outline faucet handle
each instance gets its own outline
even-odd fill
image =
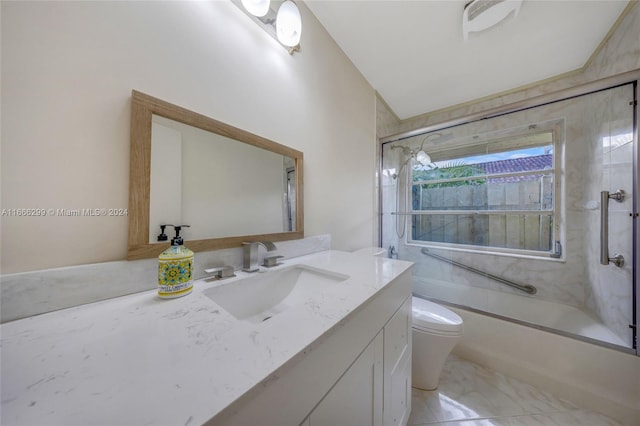
[[[223,279],[233,277],[235,277],[234,268],[231,266],[226,265],[224,266],[206,269],[203,271],[208,274],[213,274],[212,276],[206,278],[213,279]]]
[[[279,263],[278,259],[282,258],[285,256],[277,255],[275,256],[266,256],[263,261],[263,266],[267,267],[271,267],[275,266]]]

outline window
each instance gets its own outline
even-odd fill
[[[471,137],[471,143],[452,143],[449,148],[430,153],[433,162],[430,166],[413,165],[411,185],[412,223],[410,240],[414,243],[428,243],[435,245],[457,246],[464,248],[532,254],[547,255],[555,248],[556,228],[555,154],[553,128],[541,131],[534,125],[499,139],[477,141],[478,136]]]

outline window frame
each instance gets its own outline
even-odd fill
[[[552,169],[464,177],[448,179],[440,179],[436,181],[423,181],[413,182],[413,174],[415,161],[411,161],[411,173],[407,173],[406,181],[404,186],[406,193],[405,218],[405,225],[409,231],[404,236],[404,243],[410,246],[425,247],[446,250],[540,259],[564,261],[564,253],[561,249],[564,245],[564,222],[563,218],[564,204],[562,177],[564,168],[564,119],[556,119],[510,129],[487,132],[481,135],[474,135],[474,142],[463,145],[440,149],[433,152],[439,157],[437,161],[454,161],[463,156],[446,157],[447,152],[463,153],[466,147],[471,153],[474,148],[481,146],[534,134],[545,133],[551,133],[552,156]],[[516,211],[502,210],[421,210],[413,211],[412,206],[412,193],[414,184],[452,182],[458,180],[486,179],[526,175],[528,174],[551,174],[553,181],[553,202],[551,211],[547,210],[520,210]],[[417,240],[413,238],[414,229],[412,225],[413,217],[417,215],[454,215],[459,216],[465,214],[471,215],[476,213],[482,214],[510,214],[522,217],[529,213],[548,212],[553,222],[551,237],[551,249],[547,251],[493,246]],[[541,145],[530,145],[528,147],[545,146]],[[424,148],[431,155],[427,147]]]

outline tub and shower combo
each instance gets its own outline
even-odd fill
[[[460,313],[511,323],[557,339],[558,335],[579,343],[582,352],[593,346],[630,357],[638,356],[637,340],[638,194],[638,124],[637,83],[640,73],[635,71],[574,88],[381,139],[379,176],[380,243],[389,256],[414,262],[413,296],[438,303]]]

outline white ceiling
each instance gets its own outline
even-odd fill
[[[356,0],[352,1],[306,0],[307,5],[367,80],[393,110],[399,118],[404,119],[508,90],[581,68],[592,55],[626,6],[628,0],[524,0],[517,18],[512,15],[494,27],[482,32],[471,33],[468,41],[463,41],[462,28],[463,9],[468,0]]]

